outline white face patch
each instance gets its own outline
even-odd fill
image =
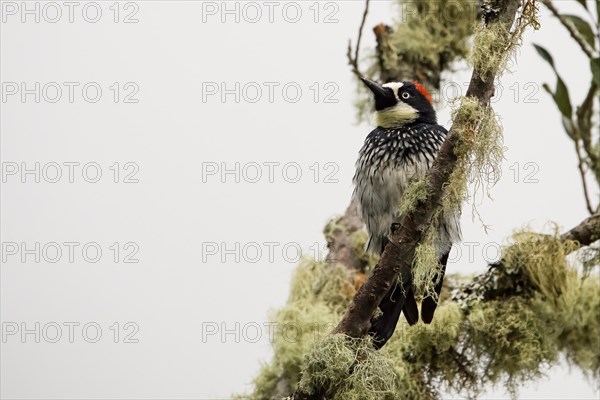
[[[400,101],[399,97],[398,96],[398,89],[402,87],[403,87],[404,83],[400,82],[392,82],[381,85],[386,88],[391,88],[393,91],[394,95],[396,98],[396,99]]]

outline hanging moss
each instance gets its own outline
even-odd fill
[[[403,193],[399,208],[401,214],[405,215],[411,212],[415,209],[419,202],[425,201],[429,195],[429,190],[427,180],[424,176],[423,178],[411,182]]]
[[[256,388],[252,398],[265,399],[271,398],[278,383],[284,380],[293,388],[299,380],[305,354],[309,353],[313,346],[326,336],[340,319],[347,306],[356,293],[357,286],[354,282],[355,273],[340,265],[331,265],[306,259],[301,264],[296,270],[292,280],[289,299],[287,305],[272,315],[271,319],[274,323],[273,347],[274,351],[274,356],[270,365],[264,365],[254,383]]]
[[[483,20],[474,28],[474,41],[471,54],[469,59],[474,67],[483,78],[492,75],[501,75],[506,68],[507,62],[514,54],[516,50],[521,43],[522,35],[526,28],[530,26],[537,30],[540,26],[538,19],[538,9],[535,1],[524,1],[521,6],[520,14],[518,16],[514,25],[510,27],[506,25],[505,21],[501,21],[497,20],[494,10],[498,5],[498,0],[485,0],[483,6],[484,11]]]
[[[568,361],[572,364],[580,368],[583,372],[596,379],[600,378],[600,292],[598,282],[600,278],[597,274],[582,281],[576,276],[571,276],[568,282],[569,286],[564,296],[567,300],[558,319],[563,329],[558,339],[560,347],[564,352]]]
[[[559,299],[567,287],[567,275],[569,271],[567,264],[567,255],[579,247],[574,242],[564,242],[560,240],[557,227],[555,225],[553,235],[542,235],[524,231],[518,232],[513,235],[514,244],[506,249],[503,253],[503,262],[507,271],[518,271],[524,276],[527,287],[543,295],[549,301]]]
[[[521,382],[539,377],[543,368],[549,363],[556,360],[557,352],[554,338],[545,330],[546,326],[526,301],[517,297],[484,303],[473,308],[469,316],[469,322],[471,329],[468,345],[473,355],[481,363],[482,379],[496,384],[502,378],[506,379],[506,387],[515,396],[517,384]]]
[[[472,214],[481,220],[476,206],[478,193],[490,197],[490,189],[497,181],[501,175],[501,163],[504,157],[503,134],[496,115],[491,106],[484,106],[477,99],[470,97],[462,97],[460,101],[460,107],[453,112],[454,131],[458,138],[454,151],[457,157],[457,163],[444,189],[443,208],[445,213],[451,213],[471,196]],[[471,193],[468,192],[469,182],[471,186]]]
[[[370,339],[352,339],[344,335],[331,335],[315,346],[314,350],[308,354],[305,360],[305,372],[298,386],[305,392],[312,394],[317,393],[322,397],[342,400],[349,399],[363,400],[392,399],[395,392],[396,377],[388,359],[373,349]]]
[[[420,243],[416,246],[414,259],[412,267],[412,277],[414,286],[417,294],[423,297],[430,296],[437,300],[437,294],[435,291],[435,286],[440,278],[437,274],[441,271],[441,266],[436,248],[436,236],[438,231],[439,215],[439,211],[432,219],[432,221]]]
[[[350,376],[351,368],[356,360],[356,350],[349,347],[345,335],[333,335],[318,343],[312,351],[307,353],[303,377],[298,386],[307,394],[321,393],[325,396],[332,396],[337,392],[337,388],[344,380]]]
[[[508,59],[512,56],[512,52],[506,50],[510,48],[513,38],[513,36],[504,23],[494,23],[487,26],[480,24],[475,27],[473,49],[470,58],[471,63],[480,73],[484,77],[498,74],[504,67]]]

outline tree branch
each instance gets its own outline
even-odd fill
[[[477,275],[470,282],[460,282],[449,288],[452,293],[452,301],[456,301],[464,307],[469,308],[472,300],[481,301],[491,301],[500,298],[504,298],[518,294],[522,289],[522,276],[519,274],[507,274],[505,270],[503,259],[490,264],[489,263],[487,272]],[[571,229],[560,236],[560,240],[564,242],[569,241],[574,241],[578,242],[580,246],[572,249],[574,251],[591,244],[600,239],[600,213],[597,213],[587,218]]]
[[[585,202],[589,213],[592,214],[594,213],[593,207],[592,207],[589,195],[589,191],[587,186],[586,175],[584,168],[584,161],[581,152],[578,138],[574,139],[575,144],[576,154],[578,158],[578,168],[580,175],[582,183],[584,195]]]
[[[561,240],[565,241],[569,241],[569,240],[578,242],[582,246],[587,246],[600,239],[599,227],[600,225],[600,213],[597,213],[587,218],[575,227],[561,235]]]
[[[357,41],[354,56],[352,56],[352,44],[351,39],[349,42],[347,54],[349,65],[353,66],[352,67],[352,71],[359,79],[363,76],[359,69],[358,63],[359,57],[359,51],[363,32],[369,10],[370,0],[366,0],[365,5],[364,11],[359,29]]]

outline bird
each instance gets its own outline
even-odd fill
[[[369,133],[359,153],[353,180],[354,190],[353,195],[357,201],[360,215],[365,223],[368,235],[366,251],[372,254],[381,254],[389,240],[393,224],[398,224],[401,217],[400,206],[403,194],[411,183],[425,177],[432,165],[447,134],[447,130],[438,123],[431,96],[424,86],[416,81],[391,82],[383,84],[364,78],[360,78],[373,95],[375,108],[374,121],[377,127]],[[400,279],[394,283],[379,304],[380,312],[372,317],[369,331],[376,349],[383,347],[393,334],[402,312],[410,326],[419,322],[419,313],[412,281],[412,272],[400,270]],[[440,267],[434,279],[434,289],[437,294],[436,298],[429,295],[422,300],[420,316],[423,322],[429,324],[433,318],[452,244],[461,241],[460,213],[459,209],[452,212],[440,213],[434,245]]]

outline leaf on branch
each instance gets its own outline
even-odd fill
[[[586,0],[577,0],[578,3],[582,5],[585,9],[587,9]]]
[[[556,91],[552,91],[548,85],[544,83],[543,87],[553,98],[560,111],[566,118],[571,119],[573,111],[567,87],[557,71],[552,57],[548,51],[539,45],[534,44],[535,49],[542,58],[548,62],[554,71],[557,78]]]
[[[549,52],[544,48],[538,45],[534,44],[533,45],[540,56],[550,64],[552,68],[556,71],[553,59]]]
[[[577,137],[575,125],[572,119],[562,116],[562,121],[563,127],[568,136],[573,140],[576,141],[578,140],[578,137]]]
[[[593,49],[595,45],[595,39],[593,30],[587,22],[581,18],[575,15],[563,14],[563,17],[572,23],[573,25],[583,38],[590,46]]]

